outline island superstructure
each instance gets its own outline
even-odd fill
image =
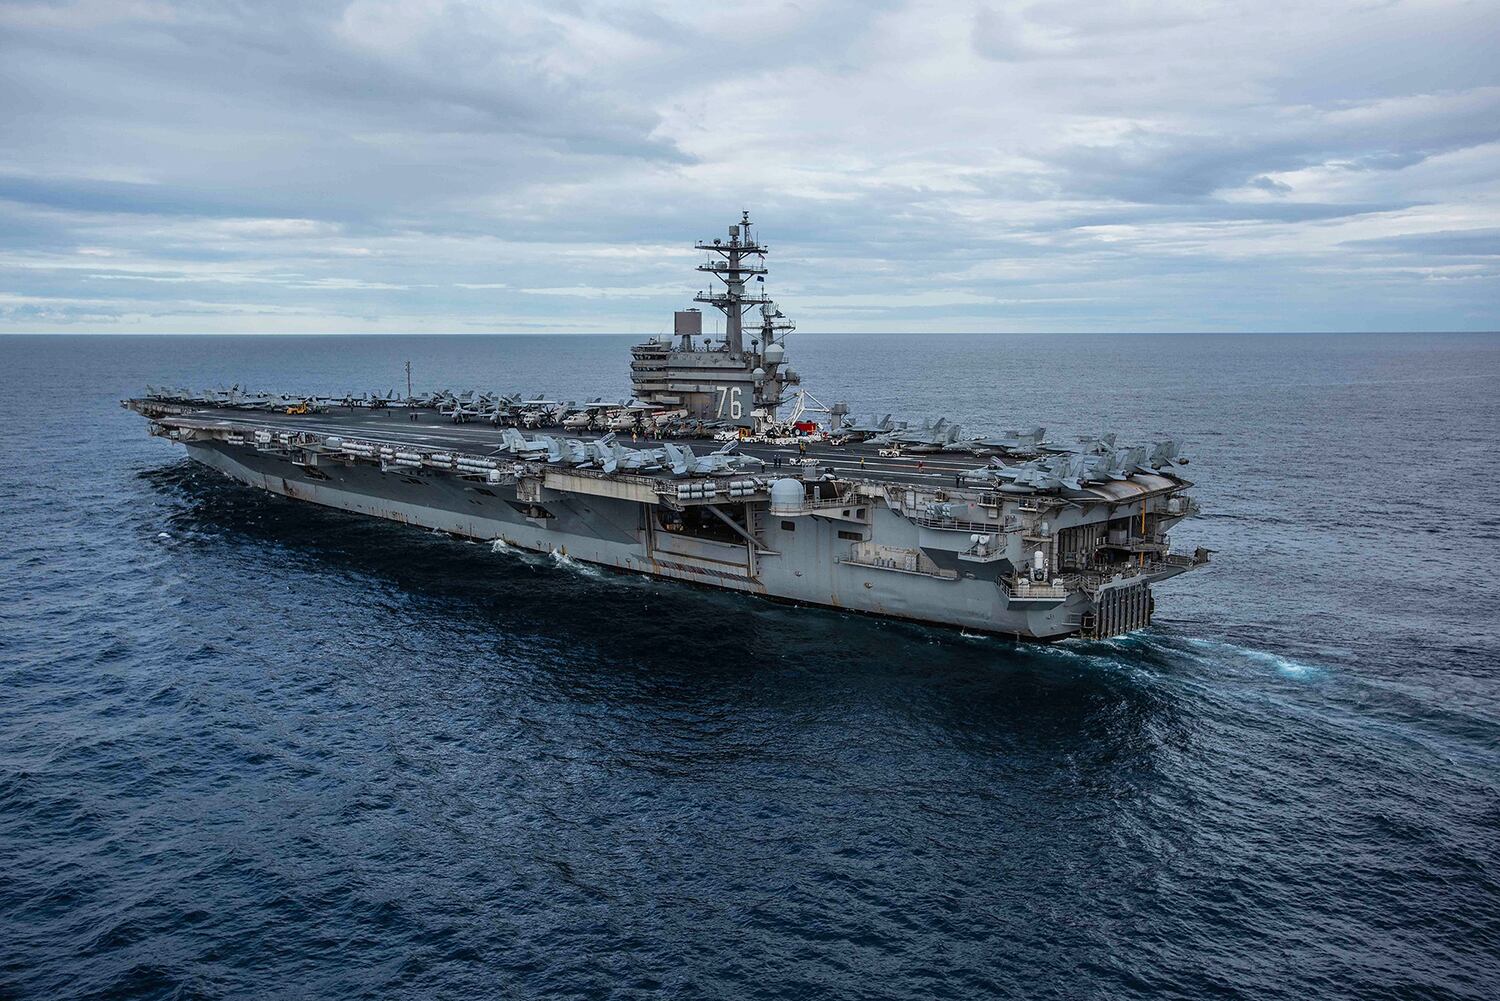
[[[919,426],[849,419],[846,406],[809,406],[810,394],[798,391],[791,420],[780,416],[800,378],[787,365],[786,337],[794,326],[763,291],[768,248],[755,238],[746,212],[724,238],[698,242],[712,285],[694,298],[723,315],[723,335],[705,338],[700,311],[677,311],[671,339],[653,338],[631,349],[632,401],[569,403],[484,393],[374,394],[334,399],[229,390],[205,393],[156,388],[123,404],[148,418],[151,433],[182,444],[191,458],[245,484],[288,498],[612,568],[772,598],[1032,640],[1109,637],[1150,625],[1154,584],[1207,563],[1208,551],[1173,552],[1168,533],[1195,509],[1176,442],[1118,448],[1112,435],[1064,447],[1050,445],[1042,428],[971,439],[945,421]]]
[[[753,238],[751,220],[745,211],[739,223],[729,226],[727,238],[699,242],[694,246],[708,257],[696,270],[709,275],[716,285],[696,295],[694,301],[709,305],[724,315],[724,336],[716,343],[703,337],[702,312],[692,308],[675,312],[672,342],[654,338],[632,349],[631,376],[633,395],[643,403],[683,409],[689,416],[717,420],[736,427],[754,428],[774,419],[788,387],[801,381],[785,364],[785,346],[780,340],[795,327],[766,294],[749,289],[750,282],[763,285],[768,249]],[[745,313],[758,309],[761,321],[746,339]]]

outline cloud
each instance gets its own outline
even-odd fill
[[[1485,246],[1500,226],[1500,20],[1486,4],[1407,0],[1377,4],[1062,2],[773,2],[755,11],[679,1],[476,4],[451,0],[340,0],[326,4],[96,0],[0,5],[0,289],[0,329],[610,330],[652,333],[702,285],[689,245],[751,208],[774,250],[771,288],[808,334],[821,330],[1500,328],[1500,284]]]
[[[1350,246],[1354,248],[1390,251],[1396,253],[1414,253],[1433,258],[1452,257],[1500,257],[1500,228],[1477,228],[1462,230],[1451,230],[1423,233],[1414,233],[1374,239],[1351,241]]]

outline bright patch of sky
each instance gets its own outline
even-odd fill
[[[1497,2],[937,2],[459,2],[452,0],[257,3],[157,0],[0,3],[0,330],[175,332],[660,332],[700,286],[692,241],[718,235],[747,207],[774,250],[768,287],[803,330],[1497,330],[1500,326],[1500,10]]]

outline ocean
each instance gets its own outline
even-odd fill
[[[307,506],[250,491],[193,465],[118,404],[150,382],[335,393],[404,390],[407,359],[417,388],[478,387],[583,397],[626,395],[629,337],[0,337],[0,998],[1496,998],[1500,983],[1500,335],[850,335],[796,334],[788,355],[813,394],[865,416],[947,417],[975,433],[1044,424],[1056,440],[1115,429],[1125,443],[1173,432],[1186,442],[1203,514],[1176,529],[1174,542],[1216,550],[1209,568],[1159,586],[1156,625],[1115,641],[1032,647],[635,578]]]

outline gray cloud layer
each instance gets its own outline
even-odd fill
[[[773,285],[805,329],[1500,329],[1500,8],[1494,3],[1089,3],[774,3],[744,9],[693,3],[494,3],[399,0],[263,3],[93,0],[0,4],[0,330],[539,330],[655,331],[696,285],[685,245],[749,206],[776,248]]]

